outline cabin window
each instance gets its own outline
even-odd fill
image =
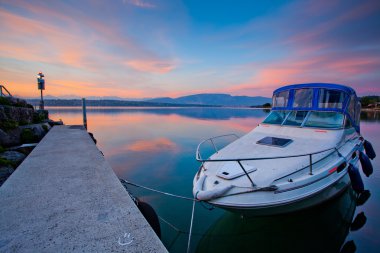
[[[298,108],[310,108],[312,107],[313,91],[312,89],[296,89],[294,95],[293,107]]]
[[[341,128],[343,124],[344,119],[344,115],[340,113],[334,112],[323,112],[313,111],[312,113],[311,111],[303,127],[329,128]]]
[[[350,114],[352,118],[354,118],[355,112],[355,103],[356,105],[355,97],[352,95],[350,98],[349,109],[348,107],[349,113]]]
[[[288,91],[284,91],[274,94],[273,99],[273,107],[287,107],[289,96],[289,91],[287,90]]]
[[[296,126],[301,126],[304,120],[307,115],[308,111],[292,111],[286,119],[286,120],[283,125]]]
[[[353,127],[350,119],[348,118],[350,117],[345,117],[345,122],[344,126],[346,129],[351,128]]]
[[[343,107],[343,103],[345,99],[346,94],[340,91],[334,90],[320,89],[319,100],[319,108],[337,108],[342,109]]]
[[[352,122],[349,117],[346,116],[344,122],[344,128],[348,128],[346,129],[353,127]]]
[[[279,111],[275,110],[277,111],[271,111],[271,112],[263,122],[263,123],[270,124],[276,124],[281,125],[284,120],[286,116],[289,113],[286,111]]]
[[[358,102],[356,103],[355,116],[355,121],[357,125],[359,125],[360,119],[361,106],[360,102]]]

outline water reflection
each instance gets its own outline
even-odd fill
[[[356,198],[354,193],[350,187],[341,196],[315,208],[285,215],[270,216],[264,217],[242,218],[239,216],[231,213],[227,213],[211,227],[199,243],[196,252],[319,252],[339,252],[349,232],[356,206]],[[355,226],[358,230],[364,216],[364,212],[359,216],[359,220],[355,219]]]
[[[192,180],[199,165],[193,156],[199,141],[212,136],[235,133],[241,136],[254,128],[268,113],[257,109],[207,108],[89,108],[87,115],[89,129],[98,141],[97,146],[103,153],[118,177],[163,191],[189,197],[192,197]],[[358,206],[356,212],[364,212],[356,221],[349,234],[350,224],[354,215],[355,207],[352,203],[351,196],[346,194],[328,204],[298,213],[273,217],[267,217],[244,219],[217,208],[210,211],[197,204],[195,214],[194,233],[192,239],[192,252],[303,252],[337,252],[344,247],[350,253],[356,246],[359,252],[378,252],[380,245],[378,238],[380,223],[379,213],[380,207],[380,169],[380,160],[378,156],[372,163],[374,167],[374,174],[369,178],[363,176],[365,188],[371,190],[371,194],[363,195],[358,204],[368,202],[364,205]],[[186,252],[192,202],[179,200],[130,187],[133,194],[151,205],[161,217],[168,221],[183,233],[179,233],[166,223],[161,223],[163,243],[172,252]],[[377,154],[380,154],[380,120],[377,112],[362,111],[361,131],[364,137],[372,142]],[[82,124],[82,108],[49,108],[50,117],[55,120],[62,119],[65,124]]]
[[[261,118],[265,116],[269,111],[268,109],[244,108],[222,108],[214,107],[216,108],[202,107],[151,107],[147,108],[137,107],[88,107],[87,111],[93,114],[143,114],[168,115],[173,115],[173,114],[185,117],[200,119],[225,120],[233,118]],[[50,113],[55,114],[66,114],[77,113],[82,109],[79,107],[50,107],[48,109]]]
[[[369,122],[379,122],[380,120],[380,110],[363,110],[361,113],[361,120],[363,120]]]

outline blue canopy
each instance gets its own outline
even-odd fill
[[[273,103],[272,110],[296,110],[319,111],[333,111],[342,113],[348,117],[352,124],[359,133],[360,129],[360,103],[354,90],[350,87],[338,84],[320,83],[308,83],[304,84],[297,84],[285,86],[277,89],[273,92]]]
[[[356,96],[356,94],[354,90],[350,87],[339,84],[319,83],[308,83],[304,84],[296,84],[284,86],[277,89],[273,92],[274,94],[285,90],[297,89],[306,88],[322,88],[338,90],[342,91],[350,95],[353,94]]]

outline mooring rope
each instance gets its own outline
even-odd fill
[[[119,179],[122,181],[127,184],[137,187],[141,188],[154,192],[169,196],[183,199],[191,201],[202,202],[204,201],[194,198],[192,198],[165,192],[151,188],[128,181],[124,179]],[[226,193],[223,197],[233,196],[242,194],[255,192],[260,191],[274,191],[276,190],[276,186],[269,186],[265,187],[259,187],[245,191],[238,192],[227,194]],[[253,188],[251,187],[244,187],[233,185],[233,187],[240,188]],[[207,209],[209,208],[204,207]],[[208,209],[211,210],[213,209]]]
[[[170,193],[161,191],[151,188],[134,183],[128,181],[124,179],[119,179],[121,180],[125,183],[130,185],[145,189],[151,191],[165,195],[169,196],[183,199],[193,201],[199,202],[200,200],[193,198],[191,198],[183,196]]]
[[[188,231],[184,231],[178,228],[168,221],[163,218],[159,215],[157,215],[160,220],[164,223],[166,224],[174,230],[179,234],[188,235],[189,233]],[[204,236],[203,235],[205,234],[203,233],[193,233],[192,231],[192,235]]]
[[[183,231],[182,231],[172,224],[163,218],[161,216],[157,215],[160,220],[161,220],[176,231],[178,233],[187,233]]]
[[[193,201],[192,211],[191,218],[189,233],[188,242],[187,249],[187,253],[191,252],[190,251],[190,247],[192,232],[193,222],[195,210],[195,205],[196,201]]]
[[[158,190],[131,182],[124,179],[120,179],[123,183],[148,190],[154,192],[168,196],[183,199],[188,200],[193,202],[192,209],[189,232],[187,248],[187,253],[191,252],[190,251],[191,240],[192,234],[193,223],[195,210],[195,203],[198,202],[202,203],[204,202],[195,198],[191,198],[166,192]],[[265,187],[253,189],[246,191],[228,194],[224,196],[231,196],[246,193],[258,191],[273,190],[271,186],[267,187]],[[187,234],[185,233],[187,232],[182,231],[161,217],[159,217],[160,219],[179,233]],[[238,187],[241,188],[249,188],[247,187]],[[209,209],[205,207],[206,209],[211,210],[213,209]]]
[[[203,205],[203,201],[199,200],[195,198],[191,198],[166,192],[158,190],[131,182],[124,179],[120,179],[122,183],[145,189],[154,192],[168,196],[182,199],[186,200],[191,201],[193,202],[192,209],[189,232],[188,233],[188,238],[187,251],[185,252],[189,253],[190,251],[192,233],[194,217],[195,209],[195,205],[196,201],[201,203],[203,207],[209,210],[212,210],[213,208],[210,209],[204,206]],[[269,187],[265,187],[253,189],[241,192],[233,193],[225,195],[226,196],[231,196],[246,193],[258,191],[273,190],[270,186]],[[160,220],[161,220],[172,228],[178,233],[176,234],[187,234],[187,232],[182,231],[164,219],[162,217],[158,216]],[[127,191],[134,200],[135,198],[131,194]],[[250,188],[248,187],[237,187],[240,188]]]
[[[193,203],[192,207],[192,211],[190,223],[189,234],[187,248],[187,253],[191,252],[190,251],[191,240],[193,223],[195,210],[195,203],[197,202],[201,202],[200,200],[193,198],[191,198],[174,194],[157,190],[155,189],[144,186],[134,183],[128,181],[124,179],[120,179],[123,183],[148,190],[154,192],[159,193],[164,195],[183,199],[192,201]],[[159,218],[179,233],[183,233],[183,232],[167,221],[161,217],[159,215]]]

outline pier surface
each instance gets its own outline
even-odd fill
[[[106,161],[85,130],[75,126],[55,126],[50,131],[4,184],[0,189],[0,252],[139,252],[168,252],[131,199]]]

